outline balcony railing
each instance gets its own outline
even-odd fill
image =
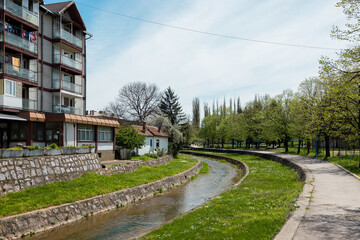
[[[37,72],[32,71],[27,69],[15,66],[8,63],[6,63],[5,66],[5,73],[11,75],[18,77],[23,78],[31,82],[37,83]]]
[[[35,54],[37,54],[37,44],[31,42],[15,34],[5,31],[5,41],[20,48],[24,49],[31,52]],[[4,41],[4,33],[2,30],[0,33],[0,41]]]
[[[75,36],[63,29],[53,29],[53,34],[54,38],[58,38],[66,40],[66,41],[75,45],[81,48],[82,48],[82,40],[79,38]]]
[[[61,89],[67,90],[76,93],[81,94],[82,92],[82,86],[74,83],[72,83],[62,80],[61,83]],[[53,79],[53,88],[56,89],[60,89],[60,80],[58,79]]]
[[[58,54],[54,54],[54,63],[60,63],[72,68],[74,68],[80,71],[82,71],[82,63],[78,61],[68,57],[64,55]]]
[[[38,26],[38,16],[34,13],[23,7],[15,3],[8,0],[5,0],[5,2],[4,9],[5,9],[17,15],[23,19],[37,26]]]
[[[71,114],[82,115],[82,110],[81,108],[77,108],[68,106],[65,106],[53,105],[53,112],[56,113],[67,113]]]
[[[36,100],[26,99],[23,98],[22,101],[22,108],[28,110],[37,110],[37,102]]]

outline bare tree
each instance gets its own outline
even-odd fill
[[[106,109],[107,110],[114,114],[119,113],[120,117],[133,120],[137,120],[143,122],[150,116],[154,115],[158,111],[158,107],[160,98],[159,93],[159,88],[154,84],[148,84],[141,82],[133,82],[129,83],[121,88],[115,101],[111,102]]]

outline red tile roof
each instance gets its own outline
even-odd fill
[[[143,126],[137,125],[132,125],[132,127],[136,130],[138,134],[152,137],[154,136],[163,137],[167,137],[168,139],[169,135],[168,134],[162,131],[157,127],[153,126],[148,126],[148,124],[145,128],[145,130],[143,130]]]

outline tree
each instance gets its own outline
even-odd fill
[[[159,108],[163,116],[167,117],[170,121],[172,125],[177,124],[178,124],[186,118],[185,114],[182,112],[182,108],[179,102],[179,98],[169,86],[164,92],[162,95]]]
[[[351,41],[352,42],[358,42],[360,39],[360,4],[359,0],[342,0],[335,5],[338,7],[342,7],[343,9],[344,14],[347,15],[347,18],[349,22],[346,24],[346,29],[344,30],[338,28],[340,27],[334,26],[333,27],[331,36],[338,39],[343,40]]]
[[[158,87],[154,84],[148,84],[141,82],[133,82],[129,83],[121,88],[114,102],[111,102],[106,109],[110,114],[112,113],[116,115],[124,115],[120,117],[128,118],[132,120],[137,120],[143,122],[150,116],[154,115],[157,111],[159,103],[159,92]]]
[[[120,125],[120,128],[119,126],[115,135],[116,139],[116,145],[121,147],[127,149],[141,148],[145,143],[145,136],[143,135],[138,134],[137,132],[132,126],[128,125]]]
[[[200,100],[198,98],[194,98],[192,102],[192,110],[193,112],[192,125],[195,131],[199,131],[200,127]]]

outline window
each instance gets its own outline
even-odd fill
[[[16,82],[7,80],[5,80],[5,94],[13,96],[16,96]]]
[[[98,141],[113,141],[112,136],[112,131],[110,127],[100,127],[99,125],[98,130]]]
[[[153,142],[151,138],[150,140],[150,147],[154,146],[153,145]]]
[[[26,127],[24,122],[12,122],[11,125],[11,140],[26,140]]]
[[[78,127],[78,140],[81,141],[94,141],[94,126],[86,125],[79,124]]]
[[[156,148],[160,148],[159,139],[157,139],[156,142]]]
[[[34,123],[33,128],[33,140],[36,141],[44,141],[44,124],[42,123]]]

